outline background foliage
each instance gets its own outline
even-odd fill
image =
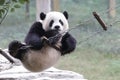
[[[28,0],[1,0],[0,3],[0,18],[2,18],[7,14],[9,10],[12,12],[16,11],[15,10],[15,8],[20,8],[20,5],[25,3],[26,2],[30,1]]]

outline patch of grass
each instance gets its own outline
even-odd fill
[[[89,48],[85,49],[87,48],[77,48],[75,52],[70,55],[68,55],[61,58],[63,59],[60,59],[60,60],[56,65],[57,68],[71,70],[79,73],[85,75],[83,76],[89,80],[119,80],[120,78],[120,55],[118,54],[109,54],[101,53],[98,51],[90,47]]]

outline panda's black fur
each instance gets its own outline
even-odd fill
[[[26,58],[26,55],[28,55],[32,53],[33,53],[32,55],[34,56],[34,52],[37,52],[37,56],[39,52],[39,51],[43,50],[39,53],[41,54],[39,55],[43,54],[45,53],[41,53],[43,52],[48,49],[46,49],[46,48],[50,48],[54,50],[53,53],[55,50],[55,53],[50,55],[53,56],[55,55],[53,54],[59,53],[56,55],[60,55],[62,56],[71,52],[76,48],[76,40],[68,33],[70,32],[66,32],[65,35],[61,36],[63,35],[55,36],[60,33],[58,31],[56,27],[56,30],[51,30],[45,31],[43,28],[42,22],[35,22],[31,27],[25,39],[25,43],[21,43],[21,42],[16,40],[12,41],[9,45],[9,48],[8,49],[10,54],[14,57],[22,61],[20,62],[23,62],[23,65],[28,69],[32,71],[41,71],[52,66],[53,64],[49,66],[49,63],[48,65],[46,64],[43,66],[42,65],[44,62],[41,61],[42,64],[40,65],[38,65],[43,67],[40,67],[43,69],[39,69],[38,67],[37,68],[35,63],[34,63],[35,65],[34,66],[29,63],[26,62],[27,58],[31,57],[33,56],[27,56]],[[46,15],[43,13],[40,14],[40,19],[43,20],[46,18]],[[64,12],[63,15],[64,15],[66,19],[68,19],[68,15],[67,12]],[[58,41],[59,41],[62,36],[61,42],[60,40],[60,45],[58,45]],[[45,66],[47,65],[47,67],[45,69],[44,66]],[[35,62],[39,61],[38,60],[34,61]],[[44,47],[45,47],[45,50],[44,50],[43,46]],[[63,24],[62,22],[59,23]],[[44,46],[49,46],[47,47]],[[36,67],[35,69],[33,68]],[[55,59],[57,59],[56,57]],[[52,61],[54,61],[53,59]],[[30,65],[30,69],[29,67]],[[47,38],[44,38],[45,37]],[[49,39],[50,38],[52,39]],[[35,54],[36,56],[36,53]]]

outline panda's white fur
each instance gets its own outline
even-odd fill
[[[36,51],[32,50],[29,50],[24,57],[23,62],[22,62],[25,67],[29,70],[33,72],[37,72],[42,71],[54,65],[59,59],[61,55],[60,51],[57,50],[47,45],[45,46],[40,50]]]
[[[64,13],[53,11],[52,12],[48,12],[46,15],[46,16],[45,20],[42,21],[43,25],[43,29],[46,31],[49,30],[49,27],[48,27],[51,20],[55,21],[54,22],[51,28],[52,29],[54,29],[56,25],[60,26],[60,33],[62,33],[67,32],[67,31],[69,28],[68,21],[63,14]],[[62,20],[64,24],[62,26],[59,21],[60,20]],[[41,22],[41,21],[40,20],[40,22]]]
[[[22,61],[23,65],[29,70],[34,72],[41,71],[42,71],[54,65],[59,59],[61,55],[61,52],[56,49],[52,47],[47,44],[45,44],[42,48],[42,49],[37,51],[35,50],[29,50],[25,55]],[[41,21],[43,20],[38,20],[43,24],[43,28],[45,31],[49,30],[49,24],[51,20],[54,20],[55,21],[52,26],[51,29],[52,31],[54,28],[54,26],[59,25],[60,27],[60,31],[58,32],[62,33],[68,30],[69,29],[68,22],[64,15],[62,14],[64,13],[56,12],[50,12],[46,14],[46,16],[45,20]],[[61,40],[62,36],[56,45],[57,48],[60,48],[61,44]],[[61,25],[59,21],[60,20],[62,20],[64,24],[65,25]],[[44,39],[44,36],[43,37]]]

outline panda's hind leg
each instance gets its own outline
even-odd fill
[[[11,42],[8,47],[8,51],[10,54],[12,56],[16,58],[16,57],[18,54],[19,49],[24,46],[26,45],[24,44],[23,44],[19,41],[15,40]]]

